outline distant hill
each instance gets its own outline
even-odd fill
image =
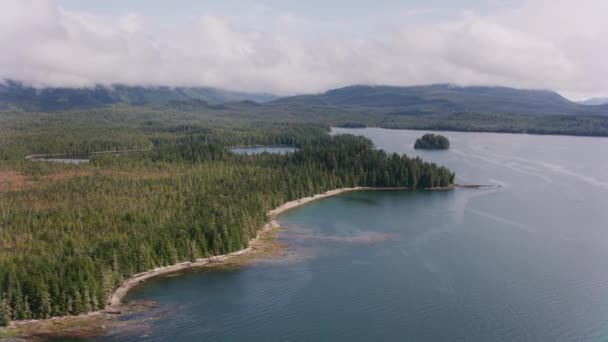
[[[186,111],[217,110],[231,110],[269,117],[265,112],[270,111],[275,119],[281,119],[287,116],[300,120],[311,113],[329,120],[340,112],[341,120],[347,122],[357,113],[364,113],[369,116],[407,117],[458,114],[529,115],[535,116],[550,115],[599,115],[608,116],[608,103],[591,106],[573,102],[552,91],[542,90],[526,90],[502,87],[466,87],[443,84],[403,87],[358,85],[331,90],[321,94],[302,95],[280,98],[269,94],[236,92],[207,87],[179,87],[99,86],[88,88],[34,88],[10,80],[0,84],[0,110],[15,109],[30,111],[58,111],[79,108],[89,108],[120,104],[163,107]]]
[[[578,114],[595,115],[608,115],[608,105],[593,107],[586,106],[570,101],[553,91],[539,90],[526,90],[502,87],[464,87],[445,84],[404,87],[359,85],[331,90],[322,94],[295,96],[276,100],[272,104],[294,108],[310,106],[319,107],[335,107],[366,110],[385,114],[402,115],[412,115],[466,113],[522,114],[535,115],[574,115]]]
[[[580,104],[585,105],[593,105],[591,106],[603,105],[608,104],[608,97],[595,97],[597,98],[593,98],[586,100],[577,102]]]
[[[32,111],[45,111],[62,110],[86,107],[95,107],[123,103],[131,105],[167,104],[176,105],[183,101],[187,105],[196,104],[200,106],[208,105],[213,107],[230,102],[251,101],[260,103],[273,100],[278,97],[268,94],[246,93],[229,91],[208,87],[147,87],[115,85],[110,87],[104,86],[97,86],[89,88],[45,88],[39,89],[31,87],[12,81],[6,81],[0,84],[0,109],[7,109],[11,108]]]

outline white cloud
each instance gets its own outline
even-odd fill
[[[441,82],[555,89],[575,97],[608,94],[608,22],[604,17],[608,10],[608,2],[601,0],[525,0],[518,8],[502,8],[499,12],[457,13],[441,20],[427,21],[416,20],[417,16],[435,13],[437,9],[403,9],[403,15],[387,14],[387,21],[380,26],[378,18],[367,23],[336,19],[333,23],[315,21],[292,13],[279,13],[266,7],[239,14],[206,14],[161,30],[139,13],[131,12],[115,19],[91,13],[69,12],[50,0],[3,0],[0,16],[0,78],[16,79],[36,85],[82,86],[117,83],[144,85],[206,85],[241,90],[287,93],[314,92],[337,86],[358,83],[409,85]]]
[[[130,34],[134,34],[140,31],[142,27],[141,19],[140,16],[135,13],[129,13],[129,14],[122,16],[119,20],[120,28],[124,30],[126,33]]]

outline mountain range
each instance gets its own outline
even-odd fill
[[[265,102],[278,98],[271,94],[235,92],[209,87],[151,87],[118,85],[112,86],[98,86],[87,88],[64,88],[58,87],[34,88],[15,81],[6,81],[0,84],[0,109],[20,109],[30,111],[51,111],[121,104],[125,104],[137,106],[156,104],[167,104],[177,102],[186,102],[195,103],[202,106],[216,106],[223,103],[244,101]]]
[[[322,94],[297,96],[279,99],[275,101],[290,106],[320,106],[371,109],[387,114],[400,115],[444,114],[455,113],[528,114],[533,115],[574,115],[578,114],[595,115],[608,115],[608,105],[594,106],[587,106],[568,100],[556,92],[544,90],[530,90],[501,87],[485,87],[477,86],[467,87],[444,84],[403,87],[385,86],[368,86],[364,85],[352,86],[331,90]]]
[[[87,88],[33,88],[14,81],[5,81],[0,87],[0,109],[14,109],[30,111],[53,111],[122,104],[136,106],[165,105],[189,109],[205,108],[218,109],[230,107],[240,110],[259,105],[272,109],[281,108],[292,112],[302,109],[314,108],[320,111],[352,110],[384,115],[409,116],[467,113],[482,113],[520,115],[595,115],[608,116],[608,104],[587,105],[570,101],[556,92],[545,90],[528,90],[503,87],[459,86],[444,84],[405,87],[357,85],[340,88],[317,94],[280,97],[268,94],[236,92],[207,87],[180,87],[102,86]],[[250,106],[238,105],[244,102]]]

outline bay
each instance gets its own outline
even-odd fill
[[[99,340],[154,341],[467,341],[604,341],[608,338],[608,170],[608,139],[579,137],[443,132],[450,140],[452,148],[446,151],[419,151],[413,149],[414,140],[426,132],[369,128],[365,129],[333,129],[334,134],[350,133],[367,136],[379,147],[389,152],[405,153],[444,165],[457,172],[457,183],[495,185],[486,189],[461,189],[449,192],[413,191],[388,191],[356,192],[318,201],[283,214],[280,219],[283,229],[277,240],[287,245],[286,256],[278,260],[263,260],[247,267],[216,271],[191,272],[175,277],[155,279],[131,291],[128,300],[155,300],[160,306],[138,327],[115,329]]]

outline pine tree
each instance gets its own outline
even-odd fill
[[[67,303],[66,301],[65,314],[69,315],[74,314],[73,301],[73,300],[72,296],[68,296]]]
[[[169,256],[169,260],[168,264],[173,265],[171,264],[176,264],[178,261],[179,260],[177,250],[173,244],[173,243],[170,242],[167,248],[168,256]]]
[[[26,295],[24,299],[24,304],[23,319],[28,319],[32,318],[32,313],[30,307],[29,301],[29,297]]]
[[[91,304],[91,298],[90,293],[88,288],[85,288],[83,298],[83,312],[86,313],[93,311],[93,308]]]
[[[199,257],[199,249],[195,241],[191,240],[190,239],[189,246],[189,259],[191,262],[195,262]]]
[[[10,305],[9,304],[8,300],[5,294],[2,294],[0,302],[0,327],[2,326],[6,326],[10,323],[12,314]]]
[[[39,297],[40,302],[40,306],[39,310],[41,319],[42,318],[47,318],[51,317],[52,312],[52,308],[50,294],[45,290],[40,290]]]
[[[122,279],[122,273],[121,275],[120,265],[118,260],[118,256],[116,252],[114,252],[112,256],[112,270],[114,277],[116,280],[117,281],[121,281]]]
[[[150,253],[148,248],[146,244],[144,243],[143,242],[140,246],[138,256],[139,263],[138,264],[138,272],[141,272],[148,271],[151,267]]]

